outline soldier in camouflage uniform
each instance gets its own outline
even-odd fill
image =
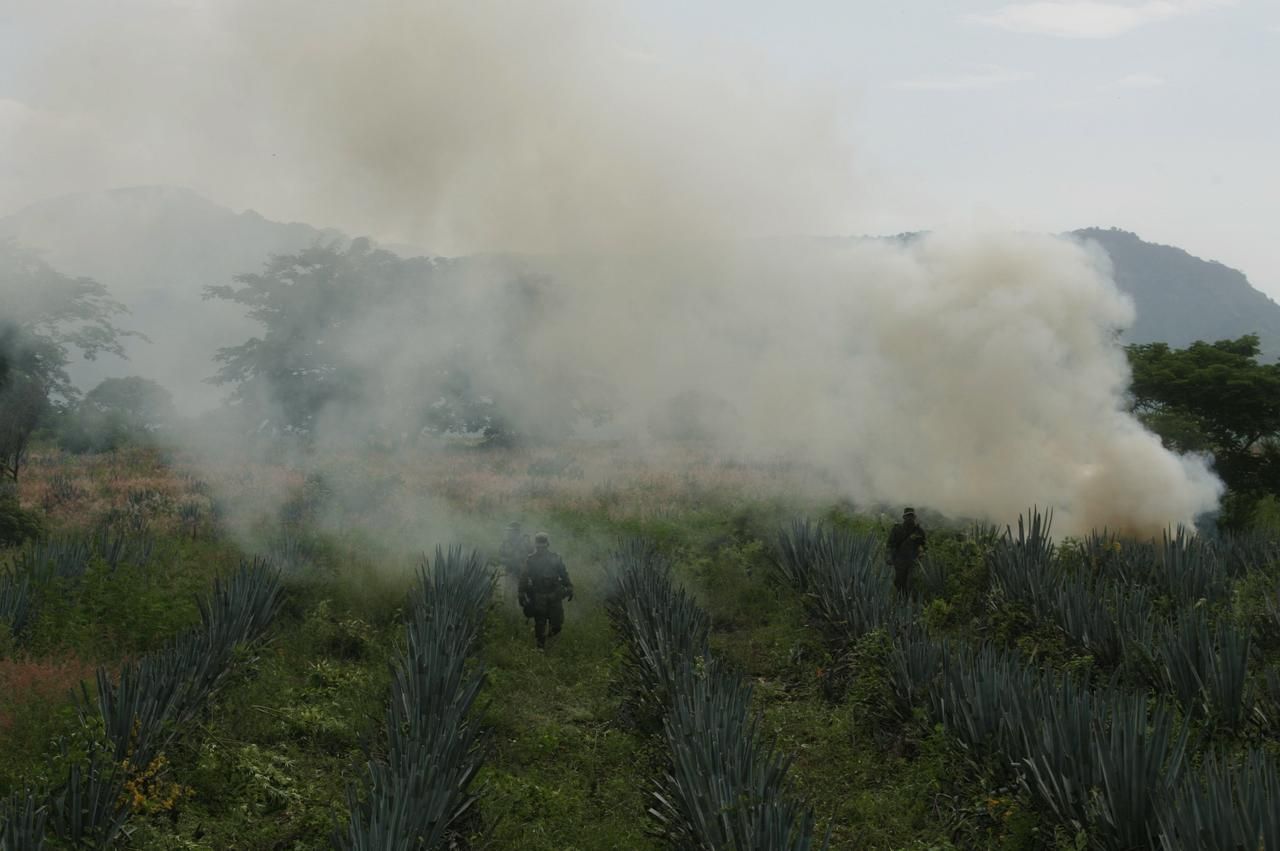
[[[533,550],[529,535],[522,533],[520,522],[513,521],[506,526],[506,536],[500,545],[498,553],[498,561],[502,565],[504,577],[504,585],[507,595],[512,595],[517,591],[518,581],[524,569],[526,560]]]
[[[888,540],[886,559],[892,566],[894,571],[894,585],[899,594],[906,596],[910,590],[910,574],[927,545],[925,531],[917,522],[914,508],[908,507],[904,510],[902,521],[891,529]]]
[[[534,535],[534,552],[528,556],[519,584],[520,604],[526,616],[534,618],[537,647],[543,648],[548,635],[547,628],[550,624],[550,637],[560,633],[564,620],[563,601],[573,599],[573,586],[569,578],[562,557],[549,549],[549,537],[544,531]]]

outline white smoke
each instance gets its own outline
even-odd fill
[[[876,200],[862,195],[834,102],[734,50],[716,46],[693,55],[628,34],[611,4],[284,1],[203,7],[205,43],[167,44],[164,54],[184,56],[178,83],[144,74],[134,60],[79,100],[73,82],[86,66],[66,58],[53,63],[52,85],[118,140],[147,140],[168,171],[182,166],[266,202],[297,204],[328,221],[448,250],[520,250],[543,258],[522,262],[552,276],[559,307],[542,317],[523,357],[543,376],[587,373],[618,391],[617,425],[637,441],[652,439],[689,399],[718,400],[696,414],[730,453],[750,459],[784,458],[821,467],[855,500],[911,501],[956,514],[1005,520],[1033,502],[1058,510],[1057,529],[1076,533],[1094,525],[1150,530],[1214,508],[1221,488],[1202,460],[1171,455],[1126,412],[1127,365],[1115,333],[1134,318],[1099,251],[1056,238],[989,232],[935,234],[901,242],[762,240],[761,236],[843,232]],[[385,304],[352,347],[396,387],[458,335],[502,347],[495,280],[460,282],[450,310],[427,315]],[[122,46],[149,37],[134,27],[100,43]],[[526,411],[539,404],[517,385],[503,388]],[[326,427],[339,431],[354,425],[336,413]]]

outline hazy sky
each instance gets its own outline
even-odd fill
[[[1280,299],[1280,107],[1280,3],[1266,0],[1055,0],[1010,3],[948,0],[802,2],[648,0],[609,6],[621,37],[609,47],[630,63],[669,64],[729,48],[798,90],[821,92],[843,134],[865,190],[837,228],[882,233],[974,222],[1050,232],[1091,225],[1118,226],[1244,270],[1256,287]],[[188,185],[233,208],[251,207],[270,217],[366,231],[356,207],[317,206],[274,161],[270,132],[236,126],[234,80],[210,73],[208,58],[227,48],[216,31],[219,0],[0,0],[0,215],[51,194],[160,182]],[[222,85],[219,109],[205,111],[210,91]],[[201,63],[185,66],[195,46],[208,51]],[[412,237],[431,246],[430,234],[374,234],[394,238]],[[184,98],[186,86],[201,89],[201,97]]]

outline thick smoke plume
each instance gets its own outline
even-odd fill
[[[1058,510],[1057,529],[1076,533],[1097,524],[1146,531],[1213,509],[1221,487],[1200,459],[1171,455],[1124,410],[1128,370],[1114,333],[1134,318],[1100,251],[1059,239],[1010,233],[947,233],[895,241],[803,240],[794,234],[847,232],[876,201],[859,189],[852,155],[826,98],[727,48],[654,46],[618,25],[610,4],[372,1],[247,3],[206,14],[203,44],[186,45],[181,86],[122,74],[95,120],[131,138],[171,107],[189,129],[174,132],[248,197],[265,191],[331,222],[425,245],[436,252],[517,251],[519,268],[547,275],[556,298],[521,345],[520,360],[543,379],[586,374],[620,400],[613,426],[638,442],[659,439],[690,418],[738,458],[801,462],[822,468],[855,500],[921,503],[954,514],[1005,520],[1035,501]],[[379,304],[345,343],[393,388],[416,383],[419,367],[461,336],[501,352],[509,310],[498,263],[459,285],[434,311]],[[496,367],[485,378],[528,417],[546,402],[512,373]],[[335,410],[320,425],[334,436],[368,423]],[[190,122],[233,122],[211,141],[193,138]]]

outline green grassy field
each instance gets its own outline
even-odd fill
[[[830,830],[832,849],[1084,848],[1091,838],[1050,818],[997,755],[969,749],[917,706],[905,715],[895,709],[886,635],[875,630],[852,642],[834,641],[773,567],[775,535],[797,513],[822,518],[839,527],[883,534],[881,519],[794,496],[804,488],[778,474],[704,463],[675,473],[626,467],[604,484],[597,455],[553,476],[538,471],[529,455],[478,452],[419,470],[403,469],[389,486],[384,471],[369,470],[367,494],[335,511],[323,504],[335,486],[284,468],[247,474],[278,498],[276,511],[234,535],[226,480],[207,484],[199,472],[153,455],[40,459],[22,488],[23,503],[44,510],[55,535],[84,535],[105,521],[151,543],[147,559],[109,569],[99,553],[83,577],[43,588],[35,622],[21,635],[0,639],[0,795],[54,785],[75,755],[61,756],[60,745],[89,737],[70,692],[82,684],[92,692],[94,671],[156,650],[199,620],[195,598],[247,556],[259,552],[288,561],[283,605],[263,644],[243,654],[194,723],[182,729],[159,763],[131,778],[127,847],[142,849],[294,849],[330,847],[330,834],[346,821],[349,787],[360,788],[370,750],[376,753],[415,555],[385,541],[367,516],[389,529],[423,503],[409,497],[425,489],[459,521],[460,543],[493,547],[511,515],[549,529],[577,585],[564,632],[543,653],[534,649],[531,629],[499,581],[476,663],[485,673],[482,716],[488,735],[476,806],[457,826],[464,847],[504,849],[644,849],[660,847],[648,811],[668,757],[657,731],[633,723],[621,681],[624,646],[605,613],[605,557],[618,539],[644,536],[670,557],[676,578],[712,617],[711,651],[750,681],[763,733],[789,756],[791,791],[814,809],[819,837]],[[980,550],[961,534],[940,530],[934,550],[947,572],[944,587],[923,593],[921,617],[936,633],[960,641],[993,641],[1051,669],[1091,671],[1095,662],[1052,630],[992,601]],[[1224,614],[1265,631],[1278,578],[1275,564],[1237,582]],[[1275,748],[1277,730],[1264,718],[1227,740]],[[1277,642],[1265,636],[1259,672],[1277,663]],[[0,550],[0,570],[12,570],[20,553]]]

